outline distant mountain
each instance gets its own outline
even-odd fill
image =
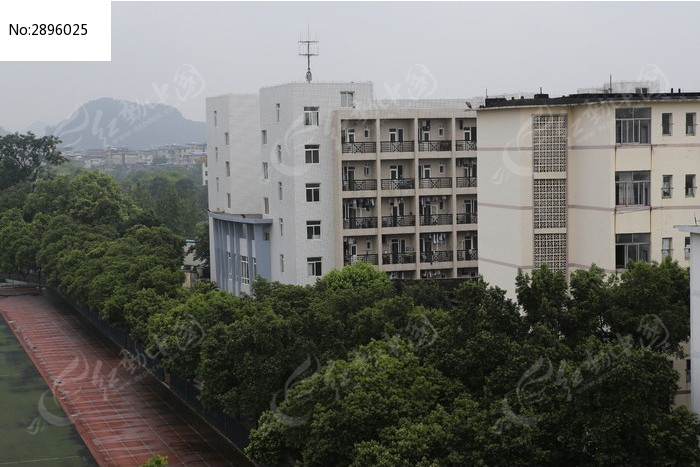
[[[108,98],[101,98],[84,104],[57,125],[46,129],[46,133],[58,136],[62,141],[62,145],[77,148],[102,148],[107,146],[132,148],[136,149],[169,144],[203,143],[206,139],[206,130],[205,123],[188,120],[174,107],[163,104],[145,104]]]
[[[46,122],[38,121],[36,122],[35,122],[27,128],[26,128],[25,132],[31,131],[34,134],[38,137],[42,137],[46,134],[46,130],[49,126]]]
[[[3,128],[1,126],[0,129],[0,136],[3,136],[9,134],[9,132]]]

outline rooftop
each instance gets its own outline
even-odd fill
[[[564,106],[595,104],[610,102],[663,102],[686,101],[700,101],[700,92],[671,92],[639,93],[581,93],[558,97],[550,98],[548,94],[536,94],[531,98],[522,98],[518,99],[512,96],[510,100],[502,97],[486,98],[484,103],[478,110],[486,110],[519,107]]]

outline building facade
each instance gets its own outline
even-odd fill
[[[480,182],[478,189],[480,205],[478,234],[482,239],[479,255],[479,271],[487,281],[513,293],[517,269],[529,270],[543,263],[566,272],[578,268],[587,268],[594,263],[610,273],[619,272],[631,260],[660,260],[668,255],[683,265],[688,265],[688,236],[674,229],[674,225],[693,223],[700,206],[697,196],[696,177],[700,170],[700,136],[697,130],[697,113],[700,109],[700,93],[649,93],[645,87],[626,94],[600,93],[576,94],[558,99],[539,94],[532,99],[488,99],[478,113]]]

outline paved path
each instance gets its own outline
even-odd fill
[[[170,465],[221,466],[225,465],[246,466],[252,465],[235,447],[203,421],[142,368],[133,366],[114,344],[102,342],[107,339],[72,312],[51,302],[44,296],[30,295],[0,296],[0,312],[14,332],[99,464],[105,466],[134,466],[143,464],[154,454],[167,455]]]

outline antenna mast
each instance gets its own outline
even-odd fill
[[[318,36],[316,36],[312,39],[307,25],[307,33],[306,37],[300,36],[298,43],[299,43],[299,56],[307,56],[307,64],[306,81],[310,83],[312,80],[312,74],[310,66],[310,60],[312,56],[319,56],[319,43]]]

